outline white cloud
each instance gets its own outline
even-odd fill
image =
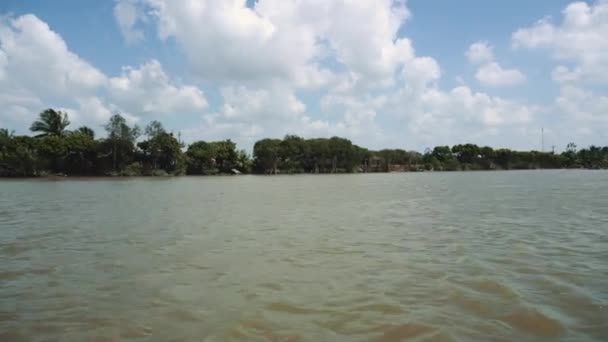
[[[164,39],[171,37],[176,39],[189,58],[193,68],[202,78],[217,80],[234,80],[241,81],[282,78],[290,78],[299,67],[303,67],[320,52],[316,46],[311,28],[286,20],[269,9],[261,13],[247,7],[245,0],[209,1],[173,1],[154,0],[145,2],[150,6],[158,24],[159,36]],[[281,13],[293,14],[295,4],[284,2],[275,4],[281,7]]]
[[[597,129],[608,127],[608,96],[604,95],[600,95],[586,89],[568,85],[561,88],[560,93],[555,102],[557,109],[562,113],[566,114],[568,120],[572,120],[587,125],[602,125]]]
[[[266,87],[251,88],[243,86],[225,87],[220,90],[223,102],[218,111],[203,116],[203,126],[188,131],[186,137],[223,139],[227,137],[231,137],[244,146],[252,146],[254,141],[262,137],[280,137],[288,132],[301,133],[301,124],[310,121],[306,113],[306,105],[298,99],[288,85],[276,83]]]
[[[6,74],[5,68],[8,63],[8,60],[6,56],[6,53],[0,49],[0,81],[4,79]]]
[[[243,146],[252,146],[255,141],[261,137],[281,137],[285,134],[290,133],[307,135],[307,132],[321,130],[327,126],[326,122],[311,119],[306,112],[306,106],[295,94],[287,84],[277,82],[270,85],[257,87],[235,86],[224,87],[220,91],[223,103],[215,112],[203,115],[201,126],[184,130],[184,139],[191,140],[206,139],[206,140],[231,138]]]
[[[583,87],[564,84],[560,89],[560,93],[556,98],[552,109],[553,135],[567,141],[574,141],[580,146],[586,146],[592,144],[602,144],[608,137],[606,133],[608,129],[608,96],[594,92]]]
[[[520,133],[534,121],[541,108],[474,91],[466,86],[459,86],[447,91],[442,90],[435,81],[439,79],[440,71],[438,64],[431,58],[419,56],[416,60],[414,71],[405,72],[405,79],[395,89],[376,95],[361,96],[335,93],[330,93],[322,99],[321,107],[324,112],[334,114],[338,119],[329,124],[328,129],[350,138],[359,143],[375,148],[390,146],[416,146],[417,148],[439,144],[452,144],[462,142],[474,142],[483,144],[504,143],[499,137],[517,136],[525,138],[527,133]],[[390,122],[381,126],[379,122]]]
[[[136,29],[135,27],[138,21],[142,16],[137,12],[139,11],[134,0],[128,1],[118,1],[114,8],[114,16],[126,42],[130,44],[140,41],[144,39],[144,32],[140,29]]]
[[[468,58],[470,63],[476,65],[480,65],[475,75],[476,79],[483,85],[492,87],[509,86],[520,84],[526,81],[525,75],[520,71],[516,69],[504,69],[499,63],[495,62],[495,58],[492,45],[485,41],[480,41],[471,45],[465,54]]]
[[[321,101],[321,107],[324,112],[332,116],[338,118],[331,124],[326,127],[333,133],[330,135],[340,135],[352,139],[357,142],[365,143],[367,146],[380,147],[383,140],[382,130],[378,125],[376,121],[379,112],[385,109],[387,99],[385,95],[360,97],[355,95],[333,94],[327,94]]]
[[[100,98],[93,96],[83,98],[76,99],[77,107],[73,110],[81,119],[77,122],[73,120],[71,121],[75,124],[92,125],[92,128],[98,128],[103,126],[110,118],[113,114],[119,112],[126,119],[128,123],[133,124],[139,122],[140,118],[114,105],[105,103]],[[85,117],[85,121],[81,121],[83,117]]]
[[[91,118],[91,122],[95,124],[92,126],[100,126],[108,121],[111,116],[113,115],[113,111],[106,106],[99,98],[92,96],[91,97],[83,98],[77,100],[79,111],[87,114]]]
[[[567,67],[562,65],[558,65],[552,72],[552,78],[555,82],[560,83],[567,83],[579,81],[580,77],[581,70],[579,67],[575,70],[571,70]]]
[[[398,36],[398,31],[410,14],[404,3],[387,0],[375,1],[306,1],[260,0],[248,8],[244,0],[217,1],[213,0],[195,1],[140,0],[140,4],[152,13],[150,22],[156,22],[160,39],[174,38],[189,58],[192,68],[201,78],[214,81],[221,86],[222,105],[213,113],[205,115],[200,127],[189,130],[185,136],[191,139],[232,136],[238,141],[248,141],[265,136],[281,136],[286,133],[333,135],[342,135],[364,144],[379,147],[383,142],[396,141],[403,143],[403,135],[388,137],[379,122],[391,117],[397,103],[402,111],[397,116],[407,118],[411,133],[418,134],[425,129],[431,132],[435,122],[450,123],[452,138],[464,129],[459,120],[476,123],[469,126],[496,131],[503,126],[525,125],[533,117],[534,108],[480,93],[475,93],[465,86],[445,93],[437,84],[441,76],[440,64],[431,57],[417,57],[409,39]],[[500,68],[495,62],[492,47],[487,42],[479,42],[471,47],[469,57],[473,62],[499,68],[492,75],[482,71],[484,81],[493,85],[507,85],[520,82],[526,77],[517,70]],[[320,92],[322,119],[313,120],[305,103],[296,95],[299,90],[326,88]]]
[[[573,63],[577,66],[571,69],[561,64],[554,72],[554,79],[559,82],[588,81],[604,84],[608,84],[608,31],[608,1],[600,0],[591,5],[584,2],[573,2],[562,11],[563,19],[560,23],[555,23],[549,19],[542,19],[530,27],[517,30],[512,36],[513,46],[517,48],[535,49],[540,48],[548,49],[556,60]]]
[[[545,18],[536,22],[533,27],[519,30],[513,33],[512,37],[513,45],[516,48],[522,47],[535,48],[551,45],[555,40],[556,30],[549,18]]]
[[[207,102],[201,90],[196,87],[187,85],[177,86],[164,71],[158,61],[153,60],[136,68],[125,67],[121,76],[109,77],[68,49],[66,42],[46,24],[34,15],[25,15],[16,18],[6,17],[0,21],[0,95],[0,105],[7,110],[2,110],[2,123],[19,125],[24,132],[35,115],[47,107],[64,108],[74,116],[72,122],[99,127],[100,120],[106,120],[111,112],[120,112],[131,122],[137,121],[140,115],[176,113],[201,111],[207,107]]]
[[[50,29],[47,24],[33,15],[26,15],[19,17],[5,17],[0,20],[0,88],[0,104],[5,110],[1,111],[2,121],[15,126],[21,132],[25,131],[37,113],[62,99],[71,99],[75,97],[91,94],[104,85],[107,80],[104,74],[69,50],[61,37]]]
[[[6,91],[11,91],[11,88],[22,88],[37,93],[43,93],[51,95],[72,94],[84,93],[103,85],[106,81],[105,75],[70,51],[62,38],[49,28],[47,24],[33,15],[25,15],[17,18],[6,18],[0,21],[0,50],[5,57],[4,68],[5,82],[10,81],[10,86],[4,85]]]
[[[600,0],[590,4],[583,2],[572,2],[563,11],[561,21],[555,22],[549,18],[541,19],[530,27],[520,29],[512,34],[512,43],[515,48],[540,49],[548,51],[559,64],[552,70],[552,79],[561,87],[550,111],[554,114],[550,122],[555,126],[554,134],[570,141],[574,140],[583,145],[605,141],[608,128],[608,98],[597,90],[608,84],[608,24],[608,1]]]
[[[297,88],[304,89],[315,89],[334,84],[339,81],[339,77],[335,74],[331,70],[327,68],[323,68],[317,64],[313,64],[302,68],[300,68],[295,72],[294,77],[294,83]]]
[[[469,48],[465,54],[467,57],[470,63],[475,64],[481,64],[486,62],[490,62],[494,60],[493,46],[491,46],[488,42],[484,41],[480,41],[475,43],[471,44]]]
[[[439,65],[436,60],[430,57],[417,57],[407,62],[403,70],[406,81],[412,86],[421,87],[425,87],[440,79],[441,75],[441,70]]]
[[[43,104],[40,98],[28,92],[22,90],[16,89],[13,91],[3,90],[0,94],[0,104],[3,109],[0,113],[0,119],[3,123],[4,127],[9,127],[18,129],[25,127],[29,127],[35,114],[32,110],[32,108],[42,108]]]
[[[201,139],[209,140],[230,137],[243,146],[251,147],[256,140],[265,137],[280,138],[286,134],[295,134],[305,137],[333,136],[338,135],[379,147],[384,138],[375,121],[378,109],[384,106],[383,98],[373,97],[361,99],[348,95],[333,94],[324,96],[321,106],[326,119],[313,119],[306,106],[286,83],[275,83],[266,87],[249,88],[244,86],[226,87],[221,89],[223,103],[217,112],[204,115],[200,126],[184,131],[184,138],[190,141]]]
[[[292,120],[306,112],[306,105],[300,101],[291,90],[284,86],[276,85],[270,88],[250,89],[242,86],[238,87],[228,87],[221,89],[222,98],[224,103],[218,114],[222,117],[229,120],[238,120],[248,122],[262,122],[267,123],[282,122]]]
[[[520,84],[526,81],[526,78],[523,73],[516,69],[503,69],[497,62],[490,62],[480,67],[476,73],[475,77],[481,84],[494,87],[503,86],[511,86]]]
[[[417,136],[432,138],[439,140],[461,140],[469,137],[474,133],[484,133],[490,129],[529,124],[538,108],[532,107],[498,97],[491,96],[485,93],[472,91],[468,86],[458,86],[449,91],[443,91],[434,85],[420,90],[405,86],[393,95],[388,104],[396,116],[400,117],[411,133]]]
[[[419,149],[423,146],[471,141],[488,144],[505,141],[510,147],[526,144],[526,136],[538,123],[538,115],[554,108],[559,113],[579,108],[579,122],[600,125],[606,101],[604,96],[579,86],[564,89],[552,108],[543,108],[474,90],[463,81],[454,89],[442,88],[442,70],[438,61],[431,57],[417,55],[412,42],[398,33],[410,15],[404,1],[376,0],[347,1],[337,0],[258,0],[248,7],[246,0],[121,0],[116,3],[115,18],[127,40],[133,42],[143,38],[143,25],[155,25],[160,39],[172,39],[188,59],[191,73],[209,85],[208,92],[217,96],[211,107],[199,87],[178,81],[154,58],[140,65],[124,67],[119,75],[106,75],[68,49],[61,37],[33,15],[0,21],[0,105],[8,110],[0,120],[4,124],[8,116],[24,128],[44,106],[58,106],[74,114],[74,122],[100,127],[114,111],[121,111],[132,123],[152,118],[179,122],[180,113],[201,113],[201,124],[183,131],[186,141],[232,138],[246,149],[261,137],[280,137],[289,132],[309,137],[338,135],[350,138],[356,143],[375,148],[391,146]],[[491,43],[481,41],[470,46],[466,56],[478,68],[476,77],[483,86],[504,86],[518,84],[527,79],[518,69],[506,68],[497,63]],[[553,53],[561,61],[552,76],[561,83],[572,83],[588,77],[590,65],[601,66],[591,55],[582,58],[573,51],[566,52]],[[547,22],[545,27],[514,40],[514,46],[546,47],[557,51],[555,38],[564,27]],[[581,19],[595,18],[598,5],[589,8],[579,5],[567,22],[576,27],[599,26]],[[602,57],[604,52],[597,50],[594,55]]]
[[[484,93],[474,92],[469,87],[460,86],[453,89],[450,93],[450,101],[453,106],[464,113],[472,113],[473,117],[488,127],[495,127],[504,124],[525,124],[530,122],[536,109],[507,100],[501,98],[488,95]],[[450,110],[446,109],[447,113]]]
[[[327,11],[316,35],[326,41],[335,54],[337,60],[347,66],[349,70],[371,81],[384,81],[391,79],[396,69],[415,56],[409,39],[397,36],[398,29],[410,15],[405,5],[393,3],[389,0],[378,0],[376,1],[354,1],[350,2],[338,1],[327,1],[332,4]],[[312,12],[316,12],[317,8],[311,8]]]
[[[437,81],[441,74],[438,63],[430,57],[416,57],[410,40],[396,34],[410,14],[403,1],[380,0],[374,1],[303,1],[259,0],[250,8],[244,0],[219,1],[215,0],[191,1],[141,0],[141,4],[151,16],[149,22],[156,22],[160,39],[174,38],[189,58],[193,70],[201,78],[212,81],[221,86],[222,103],[216,113],[205,115],[202,126],[189,131],[188,136],[195,136],[197,131],[203,137],[219,131],[230,132],[243,140],[242,135],[275,136],[287,133],[332,135],[336,134],[368,140],[381,137],[376,121],[381,107],[374,96],[365,95],[372,89],[383,89],[390,92],[398,80],[394,77],[401,74],[403,79],[420,88]],[[327,98],[341,99],[330,108],[325,106],[326,119],[312,119],[305,105],[296,95],[298,90],[324,88],[329,90]]]
[[[122,76],[109,79],[108,90],[110,99],[119,106],[133,113],[146,114],[179,114],[185,112],[196,112],[207,108],[207,102],[202,91],[195,86],[174,86],[160,64],[157,60],[152,60],[136,68],[124,66]]]
[[[222,82],[272,82],[277,80],[296,81],[295,85],[307,87],[326,85],[332,77],[330,69],[320,67],[320,62],[327,58],[346,67],[359,82],[366,82],[372,85],[388,85],[397,69],[414,56],[409,39],[397,37],[398,29],[409,16],[409,12],[403,3],[390,0],[358,1],[300,1],[266,0],[257,1],[253,7],[248,7],[245,0],[191,0],[179,1],[157,0],[140,0],[139,4],[147,9],[157,23],[159,35],[162,39],[175,38],[188,57],[193,68],[201,78]]]

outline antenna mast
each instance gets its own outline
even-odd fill
[[[541,152],[544,152],[544,128],[541,128]]]

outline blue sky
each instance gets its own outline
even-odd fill
[[[608,39],[608,1],[577,2],[559,0],[492,2],[477,0],[449,1],[427,0],[364,0],[350,3],[341,1],[231,0],[182,0],[57,1],[7,0],[0,2],[0,86],[0,103],[6,110],[0,114],[0,125],[24,134],[36,114],[48,106],[67,110],[75,125],[88,125],[101,132],[101,126],[112,112],[120,112],[141,126],[156,118],[191,141],[231,138],[248,150],[256,139],[293,133],[308,137],[340,135],[372,148],[393,147],[422,150],[427,146],[468,142],[521,149],[540,149],[540,128],[545,127],[547,145],[562,149],[571,140],[581,145],[606,144],[608,123]]]

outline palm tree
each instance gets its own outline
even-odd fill
[[[4,128],[0,128],[0,138],[8,139],[9,138],[13,137],[14,133],[14,131],[9,131],[9,130]]]
[[[90,127],[84,126],[82,126],[73,132],[76,134],[81,134],[89,137],[92,139],[96,138],[95,137],[95,132]]]
[[[57,111],[53,109],[47,109],[39,114],[39,119],[33,122],[30,128],[31,131],[36,132],[42,132],[36,137],[51,136],[60,136],[64,135],[66,127],[70,124],[67,113],[61,111]]]

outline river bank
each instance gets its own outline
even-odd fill
[[[65,123],[35,136],[15,135],[5,129],[0,129],[0,176],[84,175],[133,176],[210,175],[232,173],[255,174],[342,173],[407,171],[411,172],[436,171],[587,168],[591,169],[608,168],[608,147],[590,146],[579,150],[572,142],[561,153],[538,151],[516,151],[505,148],[495,148],[468,143],[451,146],[437,146],[422,153],[398,148],[374,150],[359,146],[348,139],[337,137],[309,139],[293,135],[286,135],[283,139],[265,138],[255,142],[251,154],[242,149],[237,149],[237,144],[229,139],[218,141],[196,141],[186,145],[179,136],[165,130],[161,123],[154,121],[147,126],[143,138],[139,126],[130,126],[120,114],[113,115],[106,126],[107,137],[96,138],[93,129],[82,127],[72,131],[66,129],[69,124],[67,114],[49,109],[41,113],[41,122],[48,119]]]

